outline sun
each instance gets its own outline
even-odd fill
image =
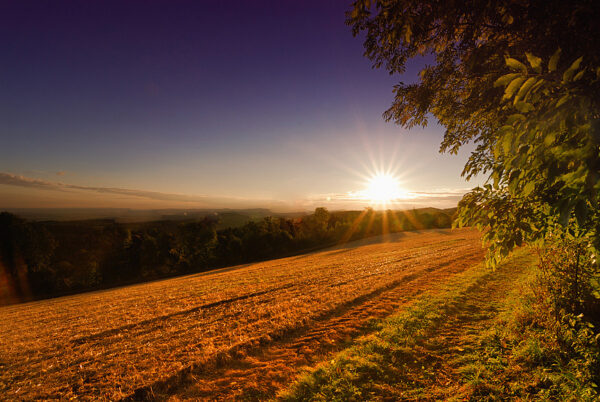
[[[371,201],[371,203],[379,205],[385,205],[404,197],[405,193],[400,186],[399,180],[390,174],[376,174],[369,179],[367,186],[363,193],[365,197]]]

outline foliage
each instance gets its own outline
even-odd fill
[[[597,265],[594,261],[596,257],[587,237],[580,237],[574,236],[565,231],[552,233],[552,242],[548,242],[545,248],[539,251],[540,266],[539,289],[543,289],[550,302],[550,308],[558,322],[564,314],[579,315],[585,315],[587,320],[592,320],[600,325],[600,272]]]
[[[513,113],[506,118],[499,129],[490,164],[490,183],[469,193],[461,202],[459,224],[474,224],[483,229],[490,228],[485,238],[491,246],[492,258],[506,255],[515,245],[520,246],[523,240],[540,243],[560,227],[569,225],[575,231],[585,231],[597,248],[600,241],[597,231],[599,210],[598,195],[600,188],[600,134],[597,117],[598,109],[593,100],[579,86],[578,81],[585,80],[585,86],[598,84],[600,73],[600,67],[594,71],[581,67],[582,57],[578,58],[562,72],[556,66],[561,54],[560,49],[550,58],[545,69],[542,59],[527,53],[529,67],[515,59],[507,58],[507,65],[517,71],[498,78],[495,85],[505,87],[503,109]]]
[[[539,242],[559,223],[566,226],[572,214],[581,228],[595,232],[598,222],[598,201],[600,162],[600,54],[597,41],[591,39],[599,36],[600,3],[590,0],[567,2],[551,2],[510,0],[502,2],[411,1],[405,0],[357,0],[347,17],[355,35],[364,32],[366,54],[377,67],[384,67],[392,73],[403,73],[409,59],[421,56],[434,61],[422,69],[417,83],[396,85],[394,103],[384,114],[385,118],[405,126],[426,125],[431,113],[446,129],[440,150],[455,153],[466,143],[472,141],[477,145],[462,173],[468,178],[485,172],[490,175],[489,184],[468,194],[460,205],[459,224],[474,225],[487,230],[486,240],[490,246],[490,264],[494,264],[516,246],[526,241]],[[592,232],[595,248],[599,246],[599,236]]]
[[[590,320],[598,317],[592,315],[589,304],[581,305],[590,315],[573,312],[571,300],[572,283],[568,278],[575,272],[565,267],[561,273],[545,264],[564,264],[573,270],[577,254],[584,251],[576,244],[573,252],[558,243],[556,247],[546,252],[556,252],[552,260],[542,254],[540,264],[530,276],[519,282],[512,293],[508,295],[509,307],[498,319],[496,323],[482,338],[481,343],[485,350],[477,359],[491,373],[485,380],[505,393],[509,391],[514,398],[533,393],[540,399],[593,401],[598,399],[598,384],[600,380],[600,335],[595,332],[595,327]],[[488,356],[503,356],[502,363],[493,367]],[[552,283],[561,288],[557,289],[549,287],[548,274]]]

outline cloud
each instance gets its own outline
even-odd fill
[[[57,176],[64,176],[66,173],[66,171],[59,171],[55,173]]]
[[[74,185],[31,178],[23,176],[0,172],[0,184],[44,190],[59,191],[71,191],[71,190],[109,194],[143,198],[162,201],[195,202],[201,202],[208,201],[209,197],[204,195],[198,196],[140,190],[109,187],[101,187]]]
[[[470,189],[466,188],[464,189],[443,189],[431,191],[422,191],[406,192],[403,197],[394,200],[388,203],[390,207],[436,206],[440,207],[455,206]],[[362,207],[367,205],[371,202],[364,193],[360,192],[336,193],[315,195],[309,198],[310,203],[316,205],[318,204],[331,205],[336,208],[353,207]]]
[[[49,190],[55,190],[60,191],[65,189],[60,186],[65,186],[58,183],[48,182],[43,180],[28,178],[23,176],[4,173],[0,173],[0,184],[16,186]]]
[[[287,202],[270,199],[251,199],[240,197],[223,197],[203,195],[189,195],[113,187],[103,187],[76,185],[38,179],[7,173],[0,172],[0,185],[7,185],[33,189],[71,193],[107,194],[116,196],[149,200],[163,202],[171,204],[176,203],[194,204],[193,207],[204,207],[239,208],[259,207],[282,211],[289,211],[301,209],[310,209],[320,205],[335,209],[351,209],[362,208],[369,205],[370,201],[361,192],[335,193],[315,195],[304,199]],[[442,189],[433,191],[407,192],[403,198],[389,203],[390,208],[407,208],[427,206],[446,207],[455,206],[462,197],[470,189]]]

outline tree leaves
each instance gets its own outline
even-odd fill
[[[534,70],[538,74],[542,72],[541,63],[542,63],[542,59],[536,56],[535,56],[528,52],[525,53],[525,54],[529,63]]]
[[[532,193],[535,189],[535,182],[533,181],[529,181],[524,187],[522,192],[524,197],[527,197],[532,194]]]
[[[519,70],[525,74],[527,74],[527,67],[522,63],[516,59],[508,57],[505,60],[507,66],[515,70]]]
[[[584,200],[579,200],[575,205],[574,213],[578,223],[581,227],[585,225],[585,221],[588,215],[589,210],[588,209],[587,202]]]
[[[551,57],[548,64],[548,72],[552,72],[556,71],[562,50],[559,47],[557,50]]]
[[[527,73],[517,58],[507,58],[507,67],[518,72],[512,72],[501,75],[494,81],[494,87],[506,87],[501,100],[513,100],[509,104],[501,103],[505,112],[516,111],[498,122],[499,127],[495,132],[498,139],[493,149],[493,160],[490,177],[494,187],[478,193],[477,204],[464,204],[459,213],[463,216],[462,221],[488,230],[485,238],[493,255],[488,261],[493,264],[514,246],[521,243],[520,235],[526,243],[540,243],[553,225],[569,227],[576,224],[582,227],[592,225],[590,216],[600,216],[599,206],[590,209],[590,203],[586,201],[588,188],[600,192],[600,185],[598,175],[590,181],[592,166],[600,166],[600,156],[592,132],[590,103],[583,98],[572,83],[588,80],[592,75],[584,73],[590,69],[582,68],[583,58],[579,57],[561,72],[557,67],[561,52],[557,50],[548,63],[550,72],[543,73],[543,59],[528,52],[525,56],[532,69]],[[526,209],[536,216],[522,216],[519,222],[510,215]],[[485,208],[485,216],[468,208]]]
[[[514,79],[521,76],[521,74],[519,73],[511,73],[502,76],[495,81],[494,83],[494,87],[506,86],[507,85]]]
[[[570,67],[563,73],[563,77],[562,78],[564,82],[570,82],[577,70],[578,70],[583,59],[583,55],[582,57],[580,57],[572,63]]]
[[[537,81],[537,79],[533,77],[532,77],[528,79],[527,79],[520,88],[515,99],[516,102],[516,100],[525,98],[529,91]]]
[[[505,135],[503,138],[502,143],[502,147],[505,154],[509,154],[511,150],[512,146],[513,140],[512,136],[508,135]],[[509,126],[511,129],[512,131],[512,127]]]
[[[598,122],[600,99],[600,63],[595,38],[599,32],[600,8],[585,1],[586,18],[580,16],[584,1],[546,3],[552,13],[539,13],[539,4],[527,0],[519,3],[519,11],[507,10],[499,13],[496,2],[473,2],[469,4],[403,0],[377,0],[371,14],[361,14],[352,22],[354,35],[365,32],[366,55],[378,66],[384,66],[392,73],[403,72],[409,59],[430,53],[434,55],[434,63],[424,68],[418,83],[396,86],[394,104],[385,114],[386,118],[406,127],[427,124],[427,115],[433,115],[446,129],[441,151],[456,152],[465,144],[474,141],[478,144],[462,173],[468,177],[484,172],[489,173],[493,186],[482,188],[464,199],[460,222],[486,229],[492,253],[504,254],[514,246],[520,233],[524,243],[539,242],[560,219],[567,225],[575,207],[579,210],[577,221],[600,230],[600,152],[600,126]],[[409,44],[399,39],[392,45],[384,38],[393,31],[400,38],[408,25],[413,29]],[[576,206],[577,200],[595,199],[586,216],[583,204]],[[357,0],[354,7],[362,8],[363,1]],[[523,227],[537,228],[526,234]],[[563,19],[574,24],[562,24]]]
[[[526,77],[519,76],[511,81],[509,85],[506,87],[503,99],[510,99],[521,86],[526,79],[524,78]]]
[[[533,105],[529,103],[525,102],[516,102],[515,104],[515,108],[522,113],[527,113],[532,111],[535,109]],[[518,99],[518,98],[519,97],[515,98]]]
[[[568,101],[570,97],[570,94],[566,94],[560,98],[556,103],[555,107],[558,108]]]

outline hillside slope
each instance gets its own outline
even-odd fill
[[[121,288],[0,308],[0,394],[4,399],[61,398],[80,397],[98,399],[145,398],[175,396],[180,399],[201,397],[227,399],[235,397],[269,397],[294,380],[301,367],[315,365],[349,344],[357,337],[371,331],[370,323],[412,303],[416,296],[445,282],[459,273],[478,268],[483,254],[478,233],[470,230],[433,230],[388,235],[385,243],[349,244],[321,252]]]

